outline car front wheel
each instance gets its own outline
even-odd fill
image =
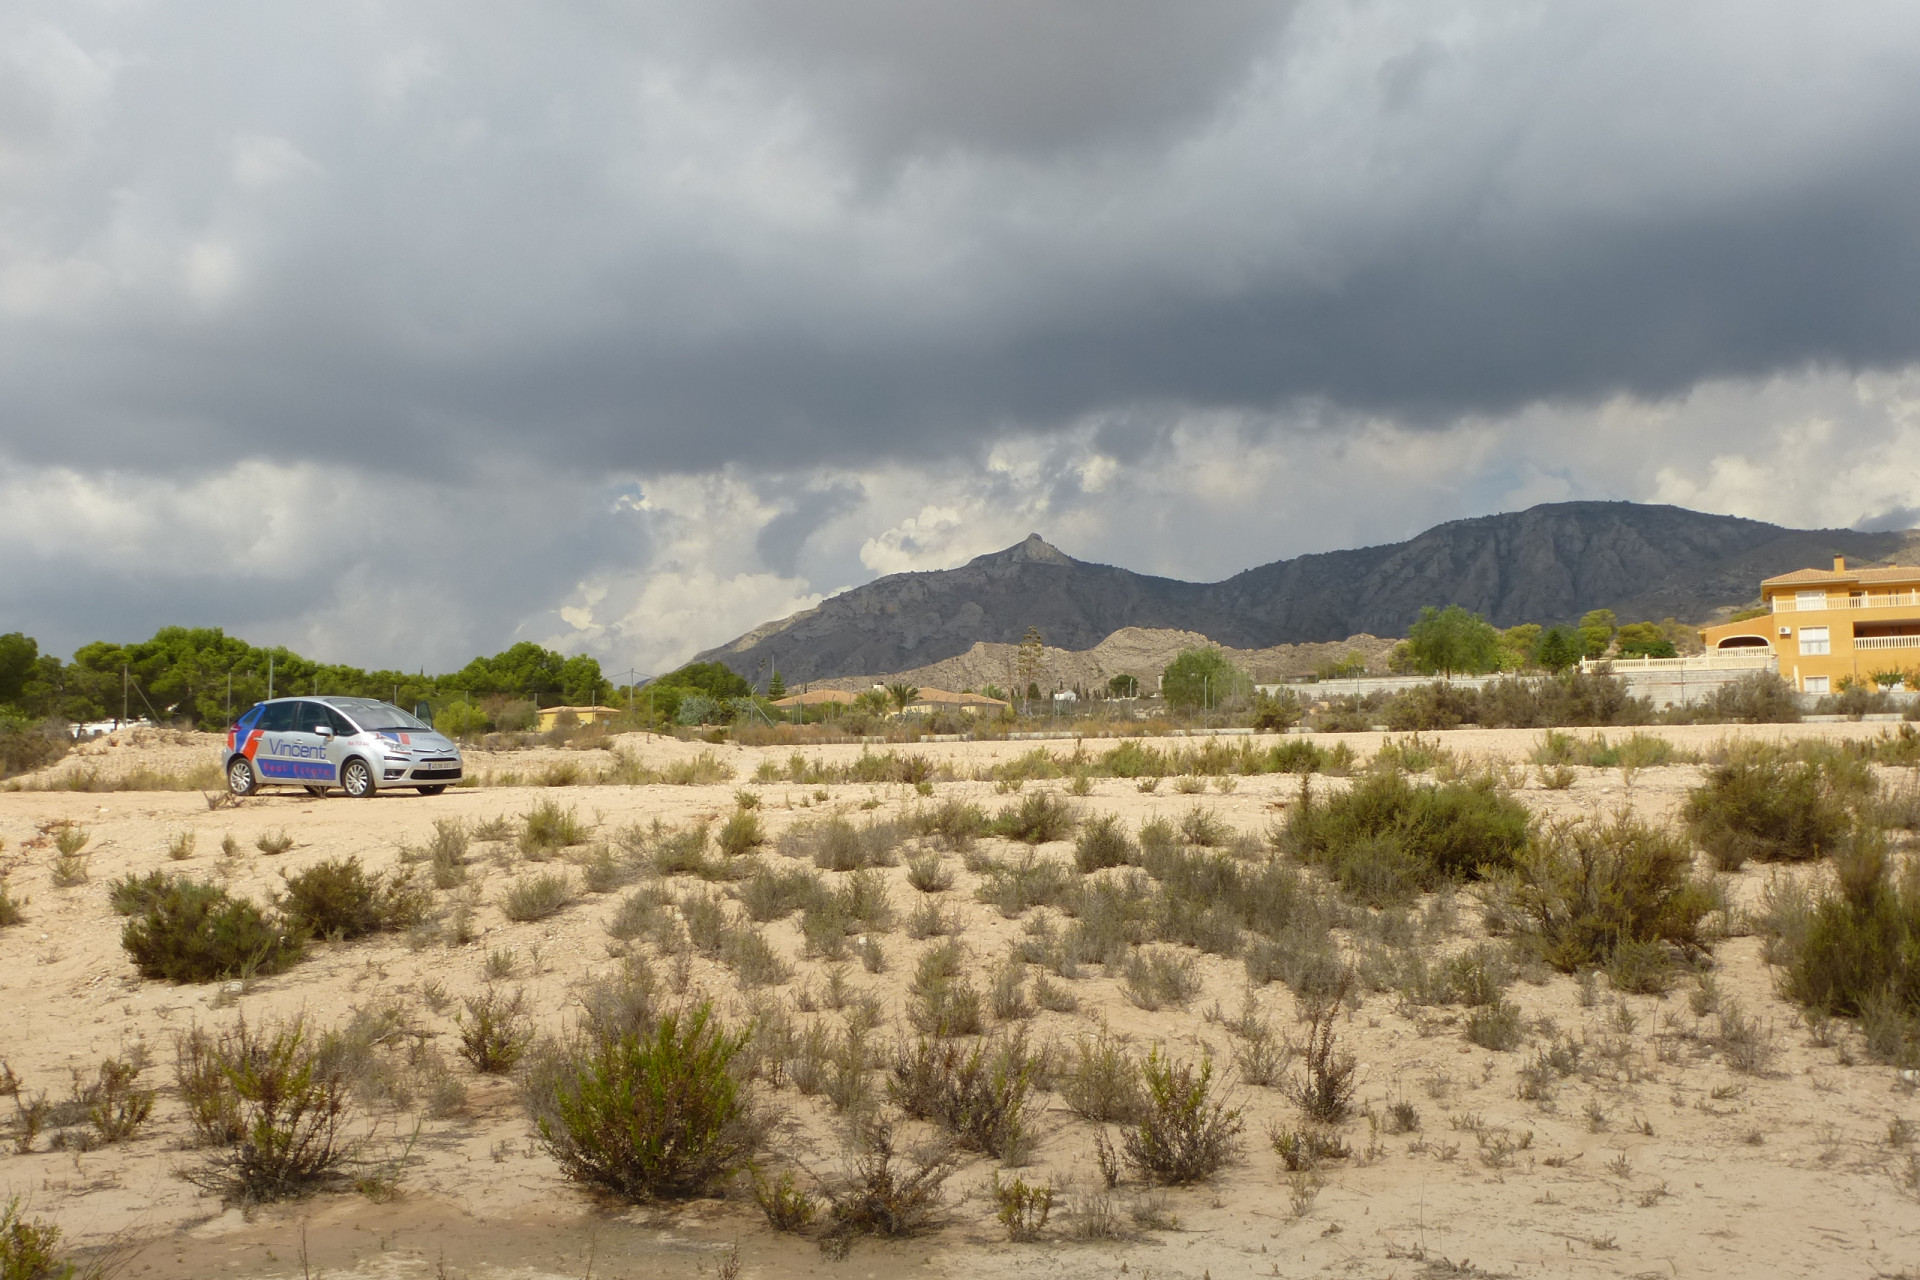
[[[250,761],[243,757],[236,757],[229,765],[227,771],[227,779],[230,791],[234,795],[243,797],[253,794],[258,788],[258,780]]]
[[[346,762],[341,771],[342,786],[347,795],[354,798],[366,798],[374,795],[375,785],[371,767],[363,759],[355,758]]]

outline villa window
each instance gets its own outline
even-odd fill
[[[1805,692],[1809,694],[1826,695],[1830,693],[1830,678],[1826,676],[1811,676],[1804,679]]]
[[[1820,610],[1827,608],[1827,600],[1826,593],[1823,589],[1812,591],[1798,591],[1795,595],[1795,611]]]
[[[1799,632],[1799,653],[1803,656],[1814,656],[1829,655],[1830,649],[1829,628],[1822,626],[1817,627],[1800,627]]]

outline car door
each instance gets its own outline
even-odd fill
[[[267,782],[290,783],[298,780],[294,767],[295,759],[292,741],[296,717],[296,703],[289,699],[265,703],[255,729],[260,735],[253,754],[254,766],[261,779]]]
[[[294,722],[291,733],[287,735],[289,760],[293,767],[294,780],[309,785],[331,785],[337,781],[337,769],[331,761],[329,749],[334,732],[330,716],[330,709],[320,702],[303,700],[295,704]]]

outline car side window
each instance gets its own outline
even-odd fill
[[[323,704],[303,701],[297,704],[295,731],[310,734],[315,733],[321,727],[331,727]]]
[[[358,732],[357,728],[336,708],[322,704],[328,723],[336,735],[349,736]]]
[[[267,703],[257,727],[265,732],[291,732],[294,728],[297,703],[289,702]]]
[[[265,710],[264,704],[257,704],[242,716],[237,722],[236,727],[244,731],[253,730]]]

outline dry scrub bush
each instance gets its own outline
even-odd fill
[[[1335,1028],[1339,1010],[1351,989],[1354,977],[1347,971],[1329,997],[1310,1002],[1307,1008],[1309,1030],[1303,1053],[1302,1073],[1288,1089],[1294,1100],[1311,1119],[1330,1124],[1344,1120],[1351,1110],[1356,1085],[1357,1059],[1339,1046]]]
[[[249,900],[233,898],[217,886],[176,877],[168,882],[122,930],[122,944],[142,976],[177,982],[198,982],[281,972],[297,962],[303,951],[304,936],[285,922],[267,917]]]
[[[198,1048],[181,1056],[178,1082],[199,1138],[215,1148],[204,1162],[181,1172],[187,1180],[230,1201],[248,1204],[289,1198],[335,1182],[354,1151],[342,1132],[350,1112],[347,1079],[326,1064],[300,1016],[286,1022],[251,1028],[242,1017],[232,1030],[199,1042]]]
[[[737,808],[721,827],[717,839],[719,848],[723,856],[730,858],[738,857],[765,843],[765,832],[758,815],[746,808]]]
[[[569,1178],[639,1202],[710,1194],[748,1164],[764,1143],[769,1128],[733,1067],[748,1034],[732,1032],[714,1019],[711,1003],[662,1015],[651,1028],[596,1034],[589,1025],[549,1050],[528,1075],[527,1092],[539,1139]]]
[[[322,861],[286,879],[286,889],[276,903],[292,924],[309,934],[320,937],[349,939],[380,931],[404,929],[423,918],[432,900],[429,891],[404,875],[367,874],[355,855],[344,859]]]
[[[888,1098],[908,1116],[937,1123],[962,1149],[981,1151],[1011,1164],[1021,1163],[1032,1142],[1025,1117],[1039,1064],[1028,1048],[1024,1032],[1008,1036],[983,1038],[970,1046],[920,1039],[914,1046],[899,1045],[889,1070]]]
[[[517,990],[507,998],[490,986],[480,995],[463,998],[464,1012],[456,1015],[461,1053],[475,1069],[485,1074],[502,1074],[511,1070],[519,1061],[533,1037],[532,1021],[526,1013],[524,991]]]
[[[1073,807],[1059,795],[1044,790],[1026,794],[1019,803],[1004,807],[991,823],[991,833],[1013,840],[1033,845],[1066,839],[1079,821]]]
[[[1125,993],[1130,1001],[1143,1010],[1154,1011],[1169,1005],[1184,1008],[1200,992],[1201,984],[1197,958],[1165,947],[1138,948],[1128,955],[1124,969]]]
[[[0,928],[15,926],[23,922],[25,918],[24,908],[30,900],[23,898],[17,899],[12,896],[6,885],[4,873],[0,873]]]
[[[781,838],[780,851],[787,856],[810,859],[816,867],[826,871],[843,872],[895,865],[898,860],[897,849],[906,834],[903,824],[888,820],[875,821],[861,827],[838,815],[792,828]]]
[[[931,894],[943,892],[954,885],[954,874],[937,852],[928,851],[910,856],[907,861],[908,870],[907,878],[910,885],[921,892]]]
[[[1728,759],[1712,767],[1701,784],[1691,790],[1682,813],[1691,833],[1721,871],[1737,871],[1748,861],[1794,861],[1816,859],[1833,848],[1844,836],[1851,822],[1840,773],[1813,761],[1791,759],[1779,751],[1761,746],[1737,751]]]
[[[1712,885],[1693,876],[1690,850],[1673,832],[1638,821],[1624,810],[1609,820],[1589,819],[1544,825],[1520,854],[1505,885],[1505,906],[1521,935],[1541,959],[1568,974],[1589,966],[1614,967],[1616,959],[1650,961],[1634,965],[1635,973],[1656,969],[1631,986],[1644,986],[1670,950],[1690,957],[1704,950],[1700,922],[1719,904]],[[1630,976],[1623,964],[1620,977]]]
[[[516,880],[508,887],[501,901],[501,908],[507,919],[517,922],[528,922],[548,918],[570,905],[574,898],[574,890],[570,878],[562,872],[547,872]]]
[[[917,809],[910,822],[915,834],[925,837],[938,837],[954,850],[963,852],[977,838],[986,832],[989,824],[987,816],[979,806],[954,797],[931,809]]]
[[[1102,815],[1083,824],[1075,841],[1075,866],[1081,873],[1089,873],[1106,868],[1134,863],[1139,860],[1139,850],[1115,815]]]
[[[1073,1058],[1066,1064],[1059,1086],[1060,1097],[1077,1116],[1095,1122],[1135,1123],[1144,1114],[1145,1102],[1138,1061],[1104,1028],[1098,1036],[1082,1038],[1074,1044]]]
[[[845,1177],[827,1189],[830,1223],[821,1247],[832,1255],[845,1256],[854,1238],[868,1234],[894,1239],[918,1235],[936,1225],[944,1198],[944,1184],[958,1166],[951,1149],[940,1145],[925,1146],[903,1157],[896,1149],[893,1122],[877,1115],[860,1124],[849,1136],[849,1155]]]
[[[585,843],[589,834],[587,826],[578,819],[573,808],[562,808],[555,800],[542,800],[522,816],[518,841],[521,851],[531,856],[548,854],[561,849]]]
[[[1244,1127],[1242,1111],[1213,1096],[1213,1065],[1210,1056],[1203,1055],[1199,1068],[1168,1058],[1156,1046],[1140,1066],[1145,1100],[1139,1121],[1122,1133],[1122,1155],[1148,1181],[1180,1186],[1211,1177],[1238,1150],[1238,1136]]]

